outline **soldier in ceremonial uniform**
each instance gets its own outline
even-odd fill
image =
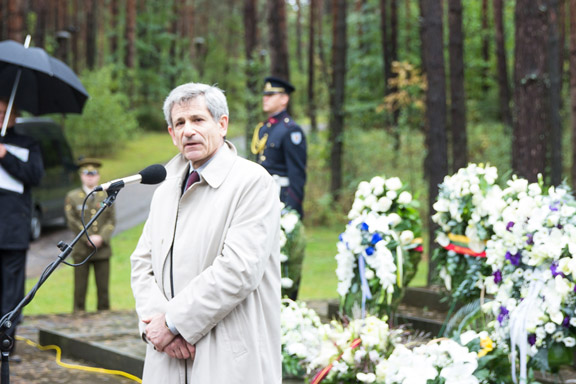
[[[280,189],[280,200],[289,207],[295,210],[303,217],[303,210],[302,205],[304,197],[304,188],[306,180],[306,140],[303,130],[291,117],[286,110],[290,99],[290,95],[295,89],[288,81],[275,77],[266,77],[263,95],[263,111],[268,115],[268,119],[257,126],[254,133],[251,148],[252,153],[256,156],[256,162],[262,165],[275,179]]]
[[[303,130],[291,117],[286,110],[290,100],[290,94],[295,90],[294,86],[287,81],[276,77],[266,77],[263,95],[263,111],[268,115],[268,119],[258,125],[254,132],[250,150],[256,157],[256,162],[262,165],[274,178],[279,188],[280,199],[287,207],[297,211],[301,219],[303,216],[303,210],[304,188],[306,180],[306,165],[307,157],[306,140]],[[288,277],[293,283],[286,285],[283,278],[282,294],[294,300],[297,299],[301,276],[301,268],[304,255],[304,244],[300,244],[294,248],[301,250],[290,253],[288,260],[282,264],[282,277]]]
[[[97,250],[86,263],[74,269],[74,302],[73,309],[75,313],[85,311],[85,303],[90,266],[94,269],[97,292],[97,310],[106,310],[110,309],[109,296],[109,260],[112,254],[110,242],[115,226],[115,215],[114,206],[105,209],[88,230],[93,246],[88,240],[86,236],[82,237],[75,246],[71,255],[75,263],[82,263],[94,250],[95,245]],[[78,163],[82,186],[69,192],[65,202],[65,211],[68,227],[76,234],[82,231],[83,227],[81,219],[82,207],[86,197],[99,183],[100,179],[99,170],[101,162],[94,159],[83,159]],[[84,223],[88,223],[91,218],[100,208],[101,204],[107,197],[107,192],[102,191],[93,193],[88,199],[84,210]]]

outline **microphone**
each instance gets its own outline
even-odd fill
[[[129,184],[138,183],[151,185],[160,183],[165,180],[167,173],[165,167],[159,164],[153,164],[144,169],[137,174],[108,182],[100,185],[95,188],[94,191],[100,191],[119,190]]]

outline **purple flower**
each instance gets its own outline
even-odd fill
[[[550,267],[551,272],[553,276],[554,277],[555,277],[559,275],[564,278],[565,277],[566,277],[564,273],[563,272],[558,270],[558,264],[557,262],[553,262]]]
[[[533,346],[535,344],[536,340],[536,335],[533,333],[528,335],[528,341],[531,346]]]
[[[553,203],[549,205],[549,209],[552,211],[557,211],[559,210],[560,202],[558,201],[557,201],[553,202]]]
[[[514,227],[515,223],[511,221],[507,223],[506,228],[507,231],[512,231],[510,230]]]
[[[527,238],[526,242],[528,245],[532,245],[534,244],[533,237],[535,235],[531,234],[527,234]]]
[[[503,306],[500,307],[500,312],[497,319],[500,324],[501,325],[504,320],[508,317],[509,311]]]
[[[371,244],[375,244],[382,240],[382,236],[378,233],[374,233],[371,240]]]
[[[565,316],[563,320],[562,325],[563,326],[567,328],[569,328],[570,324],[570,318],[569,316]]]
[[[365,251],[365,253],[369,256],[373,255],[375,250],[374,249],[373,247],[367,247]]]
[[[502,272],[499,270],[498,270],[493,273],[494,279],[494,283],[498,284],[502,282]]]
[[[506,260],[509,260],[512,265],[517,266],[519,265],[521,260],[521,256],[522,256],[520,252],[517,252],[517,253],[513,255],[508,251],[507,250],[505,257]]]

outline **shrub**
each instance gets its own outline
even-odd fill
[[[82,76],[82,82],[90,96],[84,107],[83,114],[70,116],[62,124],[65,128],[65,133],[73,149],[75,156],[79,155],[101,157],[105,155],[109,156],[122,147],[124,143],[135,135],[138,130],[138,124],[135,113],[130,109],[128,96],[117,89],[113,73],[113,68],[109,66],[93,71],[87,71]]]

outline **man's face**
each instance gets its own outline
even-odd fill
[[[85,169],[80,172],[81,183],[89,189],[92,189],[96,187],[99,183],[100,179],[100,175],[98,170],[87,170]]]
[[[263,104],[263,111],[270,116],[274,115],[284,110],[288,104],[289,96],[284,93],[274,93],[276,94],[264,95],[262,100]]]
[[[173,126],[168,127],[173,142],[186,159],[192,161],[193,167],[196,169],[202,165],[215,154],[222,144],[227,132],[228,122],[228,116],[222,116],[217,123],[207,108],[203,97],[197,97],[183,103],[175,104],[172,109],[171,114],[172,122]]]
[[[8,105],[7,101],[1,100],[0,101],[0,124],[3,124]],[[16,115],[14,110],[12,110],[8,122],[7,127],[11,127],[15,125]]]

